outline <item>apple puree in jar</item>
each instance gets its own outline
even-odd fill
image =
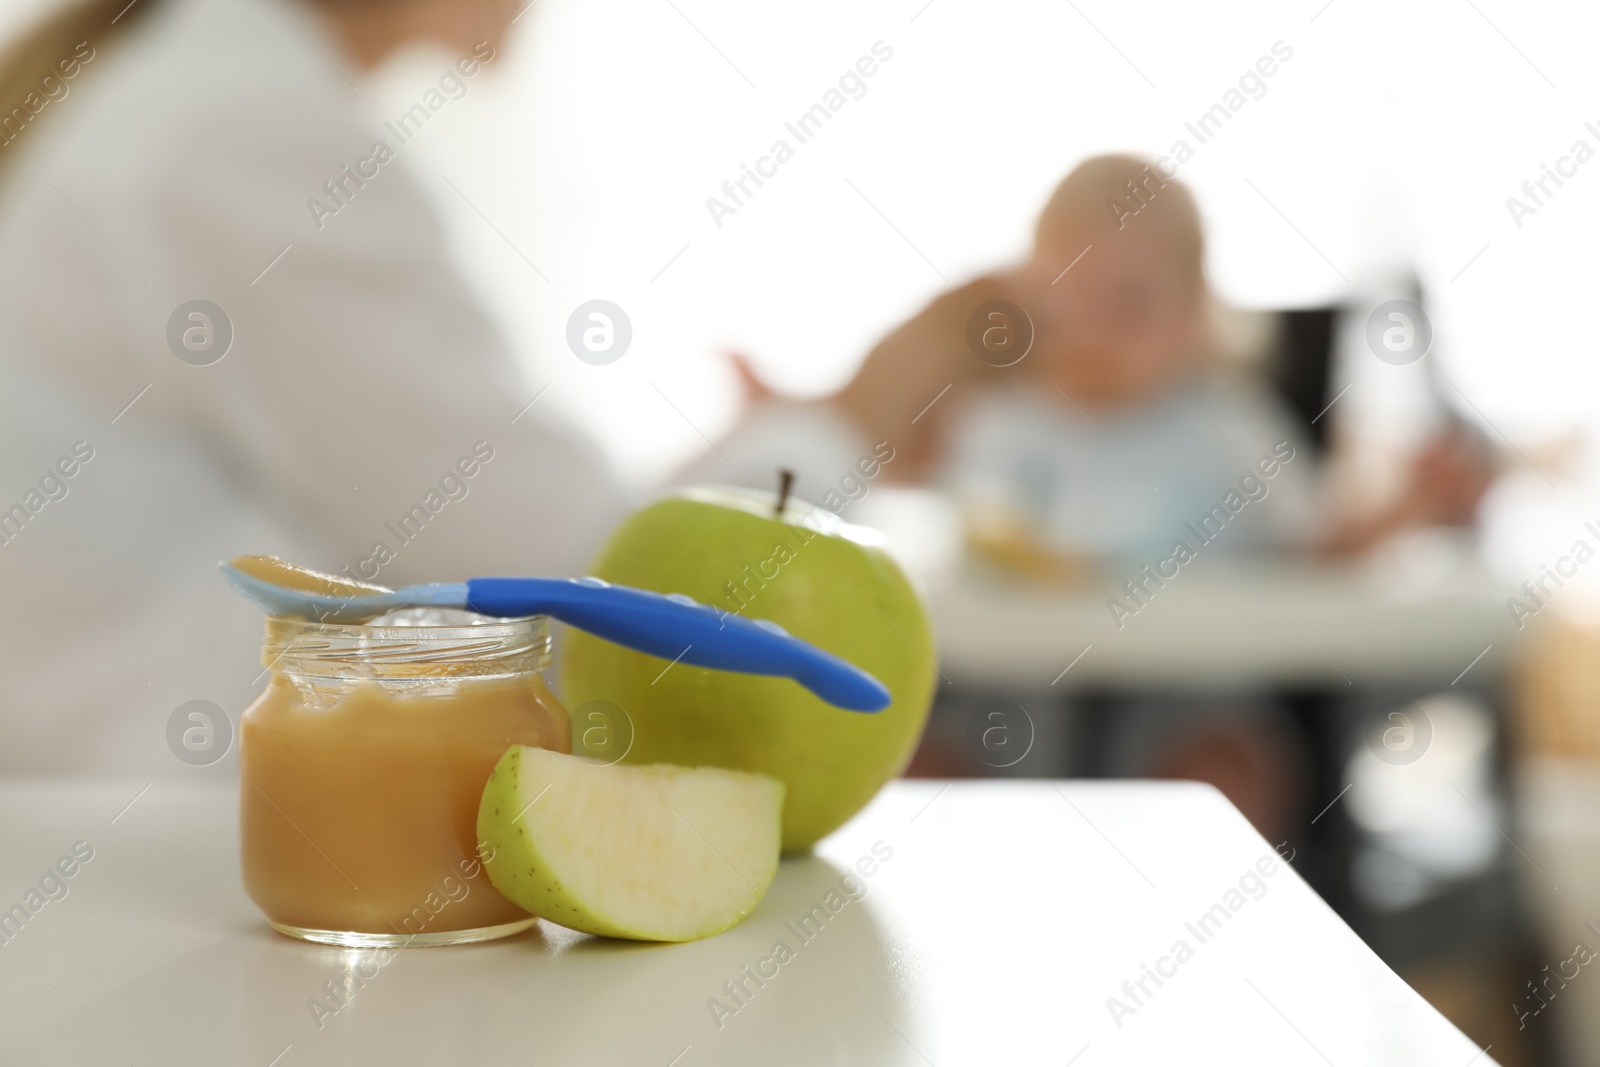
[[[279,931],[312,940],[353,945],[440,944],[502,936],[532,924],[534,918],[495,891],[479,864],[476,819],[483,788],[498,759],[513,744],[570,752],[570,718],[538,673],[548,663],[549,641],[544,619],[493,620],[450,610],[451,625],[346,625],[269,617],[263,659],[273,669],[270,684],[240,720],[242,878],[248,893]]]

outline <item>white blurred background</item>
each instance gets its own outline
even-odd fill
[[[1020,254],[1047,191],[1082,157],[1119,148],[1159,156],[1181,137],[1197,150],[1180,175],[1197,190],[1208,225],[1211,277],[1224,298],[1250,308],[1333,303],[1377,273],[1414,264],[1431,298],[1444,368],[1498,430],[1525,445],[1600,421],[1587,299],[1600,275],[1594,251],[1600,160],[1585,167],[1518,229],[1505,202],[1581,137],[1600,145],[1583,126],[1596,79],[1587,53],[1597,13],[1494,2],[1145,4],[999,2],[830,3],[774,8],[701,0],[594,3],[540,0],[526,11],[493,83],[482,82],[415,146],[478,210],[440,183],[440,203],[460,220],[462,261],[481,279],[554,402],[599,428],[621,471],[645,481],[691,455],[732,423],[739,393],[718,349],[744,350],[774,387],[802,395],[824,394],[845,382],[870,344],[939,290]],[[715,225],[705,201],[755,159],[855,61],[881,39],[895,54],[848,105],[736,214]],[[618,364],[596,369],[569,358],[561,334],[572,307],[595,296],[619,302],[634,320],[634,349]],[[1279,40],[1294,50],[1266,88],[1203,146],[1185,128]],[[370,91],[378,115],[409,105],[438,62],[419,55]],[[651,381],[669,392],[693,426],[661,400]]]
[[[1179,175],[1196,190],[1207,220],[1211,279],[1224,299],[1250,309],[1333,303],[1392,270],[1416,268],[1432,303],[1442,364],[1498,432],[1526,447],[1600,424],[1587,296],[1596,289],[1600,160],[1587,164],[1518,228],[1505,203],[1581,138],[1600,149],[1600,109],[1584,109],[1600,80],[1587,53],[1600,17],[1592,7],[1455,0],[1394,5],[1367,0],[1219,4],[924,0],[863,5],[834,2],[756,9],[722,0],[535,0],[519,19],[511,48],[407,152],[427,161],[442,208],[457,220],[462,264],[480,281],[551,402],[591,425],[625,477],[650,483],[732,425],[740,393],[720,350],[742,350],[775,389],[809,397],[843,385],[872,343],[938,291],[1020,255],[1047,192],[1082,157],[1117,149],[1162,156],[1181,138],[1197,150]],[[705,203],[779,136],[878,40],[894,52],[854,99],[735,215],[716,225]],[[562,335],[575,305],[598,296],[621,304],[634,322],[633,349],[617,364],[595,368],[570,358]],[[1203,146],[1185,129],[1279,40],[1294,51],[1254,98]],[[446,57],[414,53],[362,86],[377,122],[412,104]],[[14,0],[0,16],[0,36],[29,22],[51,0]],[[663,402],[650,382],[665,383],[689,422]]]

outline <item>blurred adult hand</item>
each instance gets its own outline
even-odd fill
[[[898,454],[890,479],[901,482],[916,482],[926,479],[947,435],[951,419],[974,382],[985,384],[996,381],[1007,369],[988,366],[974,355],[966,343],[967,322],[981,305],[995,299],[1015,299],[1013,288],[1000,276],[983,277],[942,294],[875,346],[852,381],[832,399],[836,407],[847,415],[870,441],[888,441]]]
[[[1412,460],[1407,494],[1413,519],[1418,525],[1467,526],[1473,523],[1478,506],[1494,477],[1491,449],[1477,432],[1457,426],[1433,438]]]

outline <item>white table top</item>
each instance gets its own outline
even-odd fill
[[[358,1064],[430,1065],[621,1064],[685,1067],[707,1064],[1017,1065],[1236,1064],[1451,1067],[1493,1063],[1373,956],[1286,865],[1244,887],[1260,896],[1227,895],[1272,850],[1214,790],[1189,784],[1004,782],[897,783],[810,858],[786,861],[760,909],[739,928],[703,942],[668,947],[587,938],[541,923],[536,932],[489,945],[401,951],[374,973],[373,953],[303,944],[272,934],[242,892],[237,875],[234,787],[213,777],[209,785],[163,780],[132,800],[143,785],[0,780],[0,908],[10,908],[79,840],[95,850],[61,899],[48,902],[0,950],[0,1062],[11,1064],[291,1067]],[[877,841],[893,853],[807,942],[785,924],[812,909]],[[719,1028],[707,1001],[734,1003],[722,987],[771,954],[780,939],[794,952]],[[1130,1013],[1114,1019],[1108,1003],[1147,963],[1170,972]],[[320,1028],[308,1001],[360,974],[371,975]],[[1203,943],[1186,927],[1215,904],[1238,906]],[[1162,962],[1181,939],[1193,957]]]
[[[1045,689],[1058,677],[1057,690],[1109,684],[1198,686],[1398,683],[1448,684],[1470,665],[1477,679],[1491,677],[1508,662],[1520,636],[1506,607],[1507,589],[1470,565],[1440,575],[1395,568],[1278,567],[1181,572],[1119,628],[1105,601],[1120,592],[1111,586],[1073,591],[1032,590],[964,577],[935,590],[931,598],[943,674],[956,682]]]

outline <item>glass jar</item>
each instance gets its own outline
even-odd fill
[[[481,793],[493,767],[509,746],[520,744],[570,752],[570,716],[541,679],[551,655],[546,616],[495,621],[453,612],[472,624],[428,625],[347,625],[268,617],[262,662],[272,671],[270,684],[240,718],[241,867],[246,890],[277,931],[309,941],[359,947],[454,944],[508,936],[537,921],[494,889],[480,863],[476,823]]]

